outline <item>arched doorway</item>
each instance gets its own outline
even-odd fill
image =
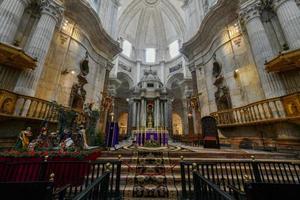
[[[182,119],[179,114],[173,112],[172,115],[172,120],[173,134],[176,135],[182,135],[183,133],[183,126]]]
[[[124,112],[120,114],[118,120],[119,129],[120,135],[121,135],[125,136],[127,133],[128,117],[128,113]]]

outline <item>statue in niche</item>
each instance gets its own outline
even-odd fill
[[[147,127],[149,128],[153,128],[153,105],[152,104],[148,104],[147,109]]]
[[[226,85],[226,83],[223,77],[222,72],[222,67],[220,63],[216,60],[216,55],[214,55],[213,58],[214,59],[213,66],[213,73],[212,73],[214,81],[214,85],[217,87],[217,91],[215,93],[215,100],[217,107],[218,110],[223,110],[232,108],[232,106],[230,94],[229,89]]]
[[[229,92],[229,88],[226,86],[222,86],[224,87],[219,87],[217,92],[215,94],[215,99],[218,110],[222,110],[231,109],[232,107],[230,94]]]
[[[81,72],[80,73],[77,77],[78,79],[78,83],[73,84],[71,91],[69,104],[71,108],[77,109],[78,110],[82,110],[83,108],[84,103],[86,99],[86,92],[84,88],[84,87],[88,82],[85,76],[87,76],[89,72],[89,67],[88,62],[89,64],[88,57],[88,53],[86,53],[86,55],[85,59],[81,62],[80,67]]]

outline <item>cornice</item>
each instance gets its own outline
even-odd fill
[[[113,39],[109,35],[105,30],[102,25],[101,21],[98,15],[86,0],[64,0],[65,11],[65,15],[69,17],[76,22],[78,26],[85,30],[91,40],[93,44],[99,51],[104,53],[107,59],[113,60],[115,56],[119,54],[122,50],[118,42]]]
[[[224,26],[224,24],[230,23],[236,18],[238,18],[238,13],[237,13],[239,5],[239,0],[219,0],[216,5],[213,6],[204,18],[196,35],[182,45],[181,51],[188,59],[192,59],[194,56],[194,52],[196,49],[200,52],[204,50],[211,42],[213,39],[215,34],[219,32]]]

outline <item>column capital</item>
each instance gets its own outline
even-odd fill
[[[41,9],[41,13],[43,14],[47,14],[51,16],[58,22],[61,18],[64,10],[63,5],[55,0],[41,0],[41,4],[40,5]]]
[[[285,3],[289,1],[294,1],[295,3],[295,0],[273,0],[273,5],[272,5],[275,12],[283,3]]]
[[[32,0],[20,0],[21,4],[22,2],[26,8],[30,3],[31,5]]]
[[[196,67],[195,63],[190,63],[189,62],[188,67],[190,71],[191,72],[192,72],[196,71]]]
[[[259,17],[260,17],[260,13],[261,9],[262,6],[260,2],[253,2],[251,3],[246,5],[242,5],[240,13],[240,17],[243,22],[247,23],[254,18]]]

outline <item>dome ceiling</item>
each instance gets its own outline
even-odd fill
[[[183,12],[181,8],[182,0],[121,0],[121,7],[119,11],[119,36],[130,41],[136,49],[141,49],[149,47],[160,49],[165,49],[169,44],[177,39],[182,40],[184,35],[185,26],[183,18]]]

